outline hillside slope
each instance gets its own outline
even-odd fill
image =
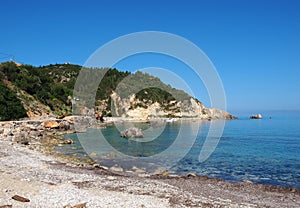
[[[78,114],[102,114],[110,116],[117,116],[138,118],[161,117],[197,117],[205,119],[232,119],[231,115],[225,112],[215,109],[211,109],[205,108],[201,102],[193,98],[183,91],[175,89],[170,86],[163,83],[159,78],[140,72],[133,74],[129,72],[123,72],[116,69],[84,69],[84,73],[88,74],[98,70],[102,73],[106,72],[98,87],[95,99],[87,93],[83,94],[73,93],[74,86],[77,78],[82,67],[78,65],[66,64],[59,64],[36,67],[29,65],[17,65],[12,62],[0,63],[0,77],[1,81],[0,90],[2,95],[0,105],[3,106],[9,106],[9,110],[3,107],[0,113],[0,120],[8,120],[21,118],[25,116],[24,111],[29,118],[38,118],[42,116],[65,116],[73,113]],[[83,87],[94,81],[89,79]],[[14,98],[13,104],[7,97]],[[87,100],[86,97],[92,97]]]

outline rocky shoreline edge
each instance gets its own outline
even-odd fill
[[[268,185],[252,184],[249,180],[242,183],[232,183],[221,180],[190,174],[186,176],[171,177],[164,173],[143,177],[125,175],[93,163],[88,157],[84,160],[79,161],[69,157],[64,157],[53,152],[53,147],[59,144],[64,145],[71,141],[64,140],[60,135],[67,133],[74,132],[75,119],[79,119],[83,127],[96,125],[88,118],[72,117],[61,119],[52,119],[0,122],[0,160],[1,164],[0,179],[1,188],[0,193],[0,207],[117,207],[121,206],[126,207],[300,207],[300,190],[293,188],[282,188]],[[24,197],[30,201],[22,202],[13,199],[15,195]]]

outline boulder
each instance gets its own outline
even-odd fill
[[[71,139],[69,138],[67,139],[66,139],[60,142],[59,144],[72,144],[75,142]]]
[[[65,144],[73,144],[75,142],[71,139],[66,139],[65,142]]]
[[[133,128],[129,128],[123,131],[121,131],[120,136],[124,138],[142,138],[144,137],[144,133],[143,133],[142,129],[141,129],[135,127],[131,127]]]
[[[43,122],[43,126],[46,128],[52,128],[50,129],[54,128],[58,128],[59,127],[59,123],[57,121],[51,120],[53,121],[47,121]]]
[[[21,144],[25,145],[29,145],[29,141],[30,143],[29,139],[28,132],[23,130],[24,131],[16,132],[13,136],[13,141],[14,141]]]
[[[59,125],[59,129],[64,130],[69,130],[70,128],[70,123],[68,121],[64,120],[60,122]]]
[[[260,114],[256,114],[258,115],[252,115],[251,114],[250,119],[262,119],[262,115]]]

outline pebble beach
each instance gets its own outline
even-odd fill
[[[41,141],[45,139],[45,128],[37,129],[37,134],[29,133],[31,139],[25,143],[17,139],[13,135],[7,136],[7,123],[1,123],[0,156],[0,207],[55,207],[59,208],[68,207],[179,207],[300,207],[300,190],[293,188],[282,188],[268,185],[254,184],[249,181],[238,183],[226,182],[220,179],[214,179],[203,176],[196,176],[192,174],[187,176],[170,176],[163,174],[138,176],[116,172],[99,166],[77,164],[51,153],[49,146],[45,146]],[[16,195],[29,200],[26,202],[22,202],[12,198]],[[54,134],[56,130],[52,130],[47,133],[48,136]]]

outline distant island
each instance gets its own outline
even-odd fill
[[[51,115],[55,117],[62,117],[73,114],[83,115],[84,114],[92,116],[98,115],[146,119],[156,117],[198,118],[210,120],[211,119],[232,119],[236,117],[219,109],[207,108],[198,100],[192,97],[183,91],[173,88],[169,85],[164,84],[160,79],[146,73],[138,72],[133,74],[127,71],[123,72],[116,69],[105,69],[107,70],[97,90],[95,99],[93,98],[91,103],[84,102],[78,97],[73,96],[73,89],[82,66],[68,63],[62,64],[52,64],[45,66],[36,67],[31,65],[23,65],[12,62],[5,62],[0,64],[0,120],[14,120],[26,117],[33,119],[37,119]],[[128,92],[133,91],[138,93],[132,94],[128,93],[124,98],[116,89],[123,79],[130,76],[130,86],[125,88]],[[144,88],[146,82],[148,86],[158,86],[156,87]],[[86,70],[100,70],[105,71],[102,69],[85,69]]]

